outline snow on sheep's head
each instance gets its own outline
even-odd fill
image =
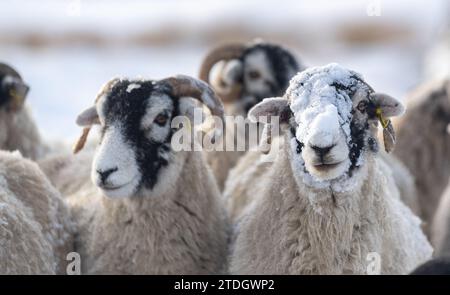
[[[384,94],[376,93],[364,81],[361,75],[335,64],[331,64],[323,67],[310,68],[296,75],[291,81],[284,98],[276,98],[266,99],[249,111],[249,118],[257,121],[259,116],[277,115],[290,126],[291,150],[296,168],[306,175],[314,182],[323,183],[343,177],[351,177],[354,171],[364,163],[365,154],[378,151],[377,131],[378,121],[382,121],[384,127],[389,128],[387,136],[394,136],[392,126],[387,118],[400,115],[405,111],[403,105],[393,98]],[[394,138],[385,138],[385,145],[394,144],[386,141]]]
[[[77,119],[77,124],[85,128],[75,148],[75,152],[79,151],[83,146],[90,128],[95,124],[99,124],[101,129],[101,139],[94,158],[91,173],[91,178],[107,197],[116,198],[129,197],[148,189],[155,194],[166,191],[177,179],[181,170],[184,153],[174,151],[171,146],[171,138],[175,130],[171,125],[171,121],[176,116],[185,116],[192,120],[192,111],[196,106],[194,98],[204,103],[211,111],[213,115],[223,118],[223,106],[218,98],[206,83],[186,76],[177,76],[157,81],[141,80],[113,79],[103,86],[97,97],[95,105],[81,113]]]
[[[229,44],[221,46],[211,51],[205,58],[201,67],[200,74],[201,79],[211,84],[214,89],[223,100],[229,111],[233,114],[247,114],[248,110],[257,103],[266,97],[277,96],[283,95],[289,83],[291,77],[301,69],[294,55],[279,45],[258,41],[247,44]]]

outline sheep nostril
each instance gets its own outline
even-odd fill
[[[325,147],[320,147],[312,145],[310,147],[314,150],[316,154],[320,156],[321,158],[330,152],[330,150],[336,145],[333,145]]]
[[[116,167],[113,168],[105,170],[97,170],[97,172],[100,177],[102,183],[105,184],[106,181],[110,175],[118,170],[118,168]]]

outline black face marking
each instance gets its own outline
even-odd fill
[[[3,81],[6,76],[0,74],[0,107],[1,107],[7,104],[11,98],[9,93],[9,89],[3,85]]]
[[[298,141],[295,135],[296,133],[295,125],[295,121],[293,120],[291,120],[289,129],[292,137],[293,138],[295,139],[297,145],[296,148],[296,152],[297,154],[301,154],[302,150],[304,146],[300,141]]]
[[[351,164],[349,171],[350,177],[353,170],[357,167],[358,161],[362,152],[365,147],[365,139],[369,130],[369,124],[370,123],[366,122],[362,125],[355,122],[353,119],[350,125],[351,136],[349,156]]]
[[[255,102],[250,102],[244,106],[246,113],[252,107],[263,99],[269,97],[282,96],[287,88],[292,75],[296,73],[300,70],[300,66],[295,57],[288,51],[280,46],[268,43],[261,43],[250,47],[245,50],[241,59],[242,62],[247,55],[257,51],[262,51],[267,58],[269,67],[276,82],[268,85],[271,90],[263,95],[251,93],[247,93],[244,88],[244,95],[249,95],[256,98]]]
[[[168,165],[168,161],[160,155],[161,153],[170,152],[170,140],[174,130],[170,129],[169,133],[163,142],[155,142],[146,136],[146,130],[142,130],[141,125],[141,120],[145,116],[147,107],[150,102],[149,97],[158,93],[163,94],[164,87],[159,88],[151,81],[133,81],[121,80],[115,84],[105,99],[103,106],[104,120],[104,126],[102,126],[102,135],[113,124],[121,121],[122,131],[124,134],[124,140],[129,144],[130,148],[134,151],[136,160],[141,176],[139,188],[143,186],[150,189],[157,183],[158,178],[158,174],[161,168]],[[174,104],[172,114],[165,114],[169,117],[174,117],[178,111],[178,99],[172,99]],[[126,91],[128,86],[133,83],[140,85],[140,88],[133,89],[130,93]]]
[[[371,151],[375,153],[376,153],[380,150],[379,149],[378,143],[376,139],[372,137],[369,137],[368,142],[367,142]]]

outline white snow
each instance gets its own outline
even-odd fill
[[[311,125],[310,130],[315,130],[316,134],[320,134],[320,143],[316,139],[314,143],[319,146],[323,146],[323,147],[332,145],[334,141],[334,135],[339,132],[339,125],[337,108],[333,105],[326,105],[323,112],[319,113],[316,118]]]
[[[286,95],[290,102],[290,108],[294,114],[297,125],[296,139],[303,143],[311,143],[310,136],[314,135],[314,145],[324,147],[329,146],[335,142],[334,136],[339,136],[341,127],[348,145],[351,140],[350,128],[352,104],[352,100],[345,91],[337,91],[333,83],[338,83],[347,88],[352,89],[356,87],[368,87],[357,79],[364,81],[362,75],[334,63],[325,66],[310,68],[296,75],[290,82]],[[332,180],[321,180],[305,171],[305,163],[301,156],[291,160],[297,179],[302,179],[306,185],[317,188],[331,187],[334,191],[339,192],[352,190],[358,183],[362,173],[357,173],[350,177],[346,174]],[[297,142],[292,138],[291,149],[296,150]],[[363,153],[358,160],[363,163]],[[312,202],[316,196],[310,196]]]
[[[350,140],[350,124],[352,105],[352,101],[345,92],[338,92],[332,84],[337,82],[348,88],[354,87],[356,80],[352,77],[356,76],[362,79],[360,75],[354,72],[344,68],[337,64],[333,63],[325,66],[310,68],[296,75],[291,81],[286,93],[288,98],[291,102],[290,107],[294,114],[297,125],[296,138],[301,142],[308,142],[310,134],[323,134],[323,146],[327,146],[326,142],[332,142],[330,136],[336,133],[336,128],[341,127],[348,141]]]
[[[141,86],[141,85],[133,83],[131,84],[129,84],[126,90],[127,93],[131,93],[131,91],[135,89],[139,89]]]

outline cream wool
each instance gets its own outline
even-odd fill
[[[264,186],[260,179],[266,176],[273,169],[272,164],[274,163],[261,160],[265,155],[260,152],[247,152],[230,172],[223,193],[229,214],[233,221],[237,221],[242,214],[257,197]],[[414,214],[419,215],[420,209],[417,198],[417,193],[415,187],[414,180],[407,168],[397,159],[393,156],[384,152],[380,152],[379,166],[383,167],[386,178],[390,186],[398,186],[399,194],[400,199],[411,209]],[[281,144],[283,141],[283,137],[273,139]]]
[[[2,235],[6,235],[6,243],[11,249],[3,251],[3,256],[1,260],[7,266],[0,269],[0,273],[22,273],[26,274],[55,273],[65,274],[66,266],[66,255],[73,250],[73,226],[68,209],[58,193],[39,169],[36,164],[23,158],[18,153],[0,152],[0,175],[2,194],[1,204],[5,204],[2,211],[6,216],[0,215],[2,226]],[[22,265],[26,260],[30,260],[30,265]],[[39,260],[43,260],[42,265],[34,265]],[[46,265],[51,265],[50,270]],[[14,221],[19,222],[15,225]]]
[[[14,112],[0,107],[0,149],[12,151],[19,150],[24,157],[32,159],[37,159],[42,157],[49,152],[49,148],[42,140],[38,130],[28,108],[24,107]]]

